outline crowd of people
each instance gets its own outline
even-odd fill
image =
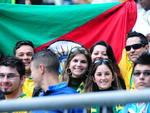
[[[141,6],[144,11],[146,15],[144,18],[139,13],[137,21],[132,31],[127,34],[126,40],[126,44],[123,56],[127,54],[127,58],[126,62],[121,62],[118,66],[112,47],[108,43],[104,41],[100,41],[95,44],[91,45],[91,48],[86,48],[82,45],[73,47],[69,50],[66,58],[64,67],[60,69],[60,62],[59,55],[53,49],[49,48],[43,50],[38,52],[35,52],[34,42],[28,40],[24,40],[18,41],[14,47],[13,51],[14,55],[12,56],[6,56],[1,51],[0,56],[0,100],[18,99],[47,96],[65,95],[81,93],[98,92],[111,91],[116,90],[139,90],[143,89],[150,88],[150,46],[149,48],[150,41],[149,37],[150,31],[149,32],[150,27],[149,20],[144,21],[147,15],[150,16],[149,9],[150,11],[150,4],[149,0],[141,0]],[[140,103],[132,103],[125,105],[106,106],[107,113],[150,113],[150,103],[142,102]],[[87,108],[87,112],[92,113],[102,113],[104,107],[97,105],[95,105],[90,108]],[[35,110],[29,112],[38,113],[62,113],[66,111],[59,109],[46,111],[47,110]],[[74,108],[72,109],[67,109],[68,113],[83,113],[83,108]],[[34,0],[30,0],[28,3],[32,4],[40,4],[44,2],[42,1]],[[141,30],[137,28],[142,25],[141,21],[143,21],[146,28]],[[27,3],[25,0],[16,1],[22,3]],[[28,111],[23,111],[20,113],[25,113]],[[87,0],[81,0],[83,1],[90,2]]]
[[[58,56],[53,50],[49,49],[45,49],[39,52],[35,53],[33,44],[31,41],[23,40],[17,42],[14,48],[14,56],[7,56],[1,55],[0,68],[0,80],[1,100],[7,99],[28,98],[40,96],[50,96],[66,94],[84,93],[93,92],[99,92],[116,90],[137,89],[144,89],[150,87],[150,54],[148,50],[149,49],[148,40],[145,36],[140,33],[136,32],[132,32],[128,34],[126,45],[126,49],[129,59],[130,67],[127,67],[119,65],[116,62],[113,51],[110,45],[103,41],[101,41],[93,45],[90,50],[89,50],[82,46],[76,46],[71,49],[67,58],[62,74],[60,74],[59,69],[59,61]],[[131,104],[117,108],[118,106],[107,107],[108,113],[128,113],[123,110],[130,111],[131,110],[138,111],[142,110],[146,113],[150,113],[150,108],[148,103],[138,103],[136,104]],[[92,113],[99,112],[101,113],[102,109],[99,105],[93,106],[89,109],[87,111]],[[70,113],[74,112],[78,113],[82,113],[84,109],[78,108],[73,109],[69,109],[68,112]],[[49,111],[50,112],[64,112],[58,109],[59,110]],[[42,113],[46,112],[41,110],[42,111],[31,111],[35,113],[38,112]],[[126,71],[121,71],[122,67]],[[139,111],[134,113],[140,113]],[[121,72],[128,72],[124,73]]]

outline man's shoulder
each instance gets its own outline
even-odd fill
[[[64,92],[66,94],[73,94],[78,92],[74,89],[68,86],[66,87],[61,91]]]
[[[66,85],[65,87],[61,88],[58,90],[57,89],[57,93],[62,94],[74,94],[78,92],[74,89]]]
[[[69,94],[74,94],[78,92],[74,89],[68,86],[69,85],[65,82],[61,82],[61,83],[51,86],[49,86],[47,92],[46,90],[47,94],[45,95],[56,95]]]

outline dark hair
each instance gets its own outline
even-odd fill
[[[62,76],[63,74],[62,80],[65,81],[69,82],[69,76],[70,78],[72,74],[70,69],[69,68],[70,63],[73,58],[78,54],[82,54],[86,57],[88,64],[88,68],[86,72],[82,77],[85,78],[87,77],[88,71],[91,63],[91,59],[89,51],[85,48],[83,47],[73,47],[70,52],[67,59],[64,70]]]
[[[134,67],[138,64],[146,65],[150,65],[150,53],[146,52],[145,52],[140,56],[139,57],[136,61],[135,60]]]
[[[144,45],[142,46],[148,45],[148,39],[145,37],[147,36],[145,36],[141,33],[135,31],[133,32],[129,32],[127,38],[128,39],[134,37],[139,37],[140,39],[140,43]]]
[[[118,76],[119,82],[123,89],[125,89],[125,84],[123,78],[122,80],[122,75],[118,66],[114,53],[112,47],[104,41],[100,41],[98,42],[91,47],[90,50],[91,55],[94,49],[97,45],[101,45],[105,47],[106,47],[106,53],[108,57],[108,60],[109,58],[112,62],[114,66],[116,72]]]
[[[41,5],[43,2],[43,0],[30,0],[31,4],[34,5]]]
[[[0,61],[5,57],[3,52],[1,50],[0,53]]]
[[[6,66],[14,68],[16,68],[16,69],[18,72],[20,76],[20,78],[25,75],[25,66],[23,62],[21,62],[23,61],[13,56],[8,56],[6,57],[0,62],[0,66]]]
[[[54,72],[58,74],[59,70],[59,61],[57,56],[52,50],[48,49],[44,49],[43,51],[37,52],[37,53],[33,55],[32,61],[36,63],[33,63],[36,65],[34,66],[39,66],[40,63],[43,63],[46,67],[47,71],[50,72],[50,71]]]
[[[16,52],[16,50],[22,46],[25,45],[31,46],[33,49],[34,51],[34,46],[32,42],[28,40],[20,40],[22,41],[18,41],[15,46],[13,51],[15,56]]]
[[[86,92],[90,92],[95,91],[96,88],[97,90],[97,86],[98,87],[96,83],[94,83],[93,79],[94,77],[94,73],[95,75],[96,70],[98,67],[99,66],[105,64],[103,65],[109,66],[107,67],[111,70],[112,74],[112,75],[114,79],[112,82],[112,88],[114,89],[118,89],[122,88],[120,87],[117,75],[115,71],[115,69],[114,65],[110,59],[98,59],[100,60],[96,60],[93,64],[92,62],[92,66],[89,72],[87,80],[86,79],[85,90]]]
[[[106,47],[106,52],[109,59],[112,59],[110,60],[114,63],[117,63],[115,58],[113,50],[111,46],[109,45],[104,41],[99,41],[101,42],[98,42],[91,47],[90,50],[91,55],[94,49],[97,45],[101,45]]]

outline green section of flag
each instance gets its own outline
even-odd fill
[[[19,4],[15,5],[7,4],[0,4],[0,40],[1,50],[5,52],[7,54],[12,54],[12,51],[16,41],[21,40],[32,40],[36,47],[47,42],[57,38],[67,33],[80,26],[99,15],[100,14],[106,11],[119,3],[108,3],[106,4],[97,4],[93,5],[89,4],[85,5],[76,5],[62,6],[58,6],[38,5],[40,6],[34,5],[23,5]]]
[[[10,3],[14,4],[15,2],[15,0],[0,0],[0,3]]]

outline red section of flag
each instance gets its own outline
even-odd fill
[[[103,40],[109,43],[112,47],[116,56],[117,61],[119,62],[122,54],[123,49],[125,46],[126,38],[126,34],[131,30],[135,23],[137,15],[136,2],[135,4],[134,0],[130,0],[126,2],[125,2],[114,7],[101,14],[95,18],[91,20],[85,24],[56,39],[45,44],[40,46],[41,47],[36,48],[37,51],[39,51],[48,46],[53,42],[59,40],[69,40],[77,42],[83,45],[88,48],[89,48],[95,43],[101,40]]]

